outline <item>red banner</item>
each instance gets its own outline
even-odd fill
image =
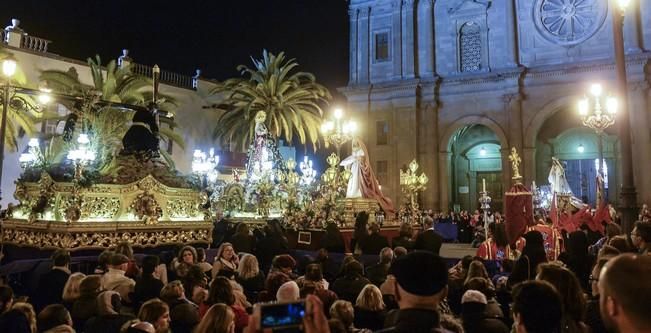
[[[534,225],[533,206],[533,197],[531,192],[523,184],[514,184],[511,188],[505,195],[506,232],[509,244],[514,245],[519,238],[526,232],[527,227]]]

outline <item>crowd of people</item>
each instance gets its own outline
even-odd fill
[[[405,223],[398,237],[387,239],[365,214],[359,214],[353,238],[348,248],[358,254],[377,255],[377,263],[364,265],[357,255],[347,254],[339,264],[330,255],[345,248],[343,238],[335,225],[329,225],[321,242],[324,247],[312,255],[292,257],[278,221],[270,223],[261,231],[249,230],[246,224],[239,224],[232,233],[227,225],[216,225],[217,250],[214,259],[208,262],[205,249],[184,245],[175,256],[155,255],[135,256],[131,244],[121,243],[99,255],[96,269],[90,274],[70,271],[70,253],[62,248],[51,255],[52,269],[39,277],[37,287],[26,295],[14,294],[12,287],[4,282],[0,287],[0,332],[32,333],[85,332],[227,333],[260,331],[260,311],[256,304],[268,302],[295,302],[305,298],[306,308],[302,329],[306,332],[493,332],[498,333],[651,332],[651,255],[651,222],[637,222],[628,243],[615,223],[610,226],[603,237],[591,243],[585,231],[576,231],[564,237],[550,233],[544,220],[527,231],[518,245],[508,244],[503,235],[503,223],[491,223],[489,238],[482,243],[476,256],[467,256],[454,264],[440,257],[441,237],[431,228],[416,233]]]

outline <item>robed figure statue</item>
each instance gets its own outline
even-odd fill
[[[390,199],[383,194],[379,184],[369,161],[367,148],[361,140],[355,137],[352,141],[352,154],[339,164],[349,169],[351,173],[348,183],[346,194],[346,198],[362,198],[375,199],[379,204],[383,211],[388,215],[394,215],[395,211],[393,204]]]

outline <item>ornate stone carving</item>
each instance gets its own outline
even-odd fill
[[[604,22],[607,14],[608,1],[600,0],[535,0],[533,11],[534,23],[538,31],[544,38],[553,43],[564,46],[572,46],[581,43],[594,35],[600,29]]]
[[[83,197],[83,201],[81,207],[81,219],[93,219],[97,218],[106,219],[112,219],[118,214],[120,207],[120,202],[119,198],[115,197]]]
[[[172,199],[168,200],[166,210],[170,218],[187,218],[194,217],[199,215],[199,204],[196,200],[178,199]]]
[[[480,26],[474,22],[471,21],[464,24],[459,31],[460,53],[460,68],[461,72],[474,72],[482,70],[482,54],[481,31]]]

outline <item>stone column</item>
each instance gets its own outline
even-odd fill
[[[352,8],[347,12],[349,13],[350,39],[349,43],[350,47],[349,58],[349,85],[353,85],[358,83],[358,73],[359,69],[357,60],[358,60],[358,48],[359,43],[358,41],[359,37],[358,32],[358,14],[359,10],[356,8]]]
[[[439,203],[439,210],[444,211],[448,210],[450,203],[450,192],[455,189],[450,189],[451,184],[450,177],[450,172],[452,153],[448,151],[440,151],[438,163],[439,163],[439,172],[438,179],[440,200]]]
[[[358,32],[358,41],[357,52],[358,56],[357,60],[358,76],[358,83],[366,83],[370,82],[370,77],[369,73],[370,61],[372,61],[371,46],[370,26],[369,24],[371,8],[367,7],[368,8],[361,8],[358,15],[359,19]]]
[[[392,44],[393,77],[397,79],[402,78],[402,58],[403,60],[402,51],[403,48],[402,43],[403,38],[402,37],[403,32],[402,31],[402,0],[394,0],[392,3]]]
[[[415,78],[415,54],[414,49],[415,41],[414,30],[415,32],[414,19],[414,10],[415,0],[403,0],[401,13],[402,19],[402,68],[403,78]]]
[[[417,73],[419,77],[432,76],[434,73],[435,54],[434,47],[435,42],[434,31],[434,23],[433,0],[419,0],[417,8],[417,15],[418,19],[417,24],[417,50],[418,60]]]

